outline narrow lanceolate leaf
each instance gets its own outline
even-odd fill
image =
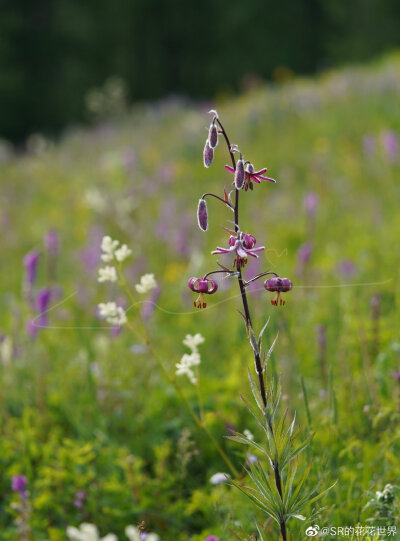
[[[268,319],[261,330],[258,337],[258,343],[260,352],[261,352],[261,348],[262,340],[263,335],[269,323],[270,319],[270,316]]]
[[[250,367],[248,370],[248,374],[251,390],[256,403],[263,415],[264,413],[264,408],[260,392],[258,387],[255,383],[253,378],[251,374]]]
[[[238,159],[236,166],[235,175],[235,185],[237,189],[241,189],[243,186],[245,176],[244,163],[242,159]]]
[[[207,231],[208,227],[208,218],[207,205],[205,199],[200,199],[198,204],[197,215],[199,228],[204,231]]]
[[[273,351],[277,340],[279,335],[279,332],[278,332],[275,338],[266,355],[265,354],[265,359],[263,368],[265,369],[269,359]]]
[[[209,145],[209,143],[207,139],[204,149],[203,154],[203,162],[205,167],[207,168],[211,166],[214,156],[214,151]]]
[[[249,331],[249,335],[250,343],[254,352],[258,354],[259,352],[258,347],[258,343],[254,332],[252,328],[250,326]]]
[[[213,123],[210,125],[208,141],[211,148],[215,148],[217,146],[218,142],[218,132],[215,123]]]

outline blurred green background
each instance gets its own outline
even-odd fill
[[[0,277],[0,541],[19,539],[19,495],[10,487],[13,475],[27,476],[30,511],[28,525],[36,541],[66,541],[66,526],[87,521],[98,524],[102,535],[112,531],[124,540],[124,526],[142,521],[164,541],[204,541],[210,534],[229,541],[240,524],[249,533],[260,516],[234,489],[210,484],[211,476],[227,467],[182,408],[181,402],[142,343],[125,328],[117,335],[97,317],[96,304],[110,300],[130,304],[119,288],[97,282],[101,237],[109,234],[134,250],[125,268],[132,289],[143,273],[153,273],[160,287],[146,319],[155,348],[172,373],[187,348],[181,343],[187,333],[202,333],[200,377],[207,427],[239,469],[247,462],[246,450],[225,439],[230,428],[251,430],[258,440],[263,436],[240,402],[240,393],[250,394],[245,374],[253,362],[243,323],[236,310],[240,305],[236,285],[223,280],[205,310],[196,310],[186,281],[216,267],[216,258],[209,253],[228,241],[222,226],[229,226],[232,214],[215,200],[209,200],[209,232],[199,231],[195,215],[199,196],[209,190],[221,195],[231,187],[232,177],[224,168],[229,159],[221,140],[211,169],[203,168],[202,153],[210,119],[209,108],[217,108],[232,140],[257,169],[265,166],[278,184],[263,183],[241,196],[241,228],[267,247],[259,261],[245,268],[246,275],[269,268],[293,279],[295,289],[286,295],[286,306],[274,308],[264,288],[250,290],[249,299],[256,331],[271,317],[264,344],[269,345],[280,331],[267,376],[282,376],[283,404],[296,415],[304,433],[316,432],[312,446],[301,456],[300,470],[313,458],[311,485],[336,485],[318,507],[305,509],[308,520],[324,525],[378,524],[380,519],[366,505],[387,483],[400,484],[400,286],[398,281],[400,221],[400,56],[395,51],[379,56],[398,44],[399,3],[393,2],[248,2],[246,7],[238,2],[61,2],[3,2],[0,23],[0,134],[27,152],[13,152],[13,145],[0,141],[0,221],[2,235]],[[28,325],[39,313],[34,301],[44,288],[52,290],[48,328],[34,329]],[[23,257],[34,250],[40,255],[36,280],[27,296]],[[197,392],[186,377],[179,380],[192,407],[199,412]],[[289,522],[291,541],[304,538],[304,523]],[[49,232],[57,234],[58,246],[52,257],[46,244]],[[268,539],[278,539],[273,522],[264,521]],[[398,498],[392,505],[396,517],[400,516]],[[84,502],[75,500],[84,491]]]
[[[204,0],[200,3],[181,0],[90,0],[83,2],[72,0],[3,0],[1,4],[0,29],[0,136],[20,142],[28,135],[37,131],[54,135],[67,125],[87,119],[84,97],[90,89],[103,84],[111,75],[123,78],[130,101],[155,99],[173,94],[193,98],[210,98],[218,94],[235,92],[262,79],[280,80],[289,77],[291,73],[304,74],[350,62],[364,60],[398,46],[400,42],[400,4],[395,0],[285,0],[278,2],[271,0]]]

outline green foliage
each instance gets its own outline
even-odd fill
[[[399,59],[396,55],[377,65],[334,72],[314,80],[297,80],[282,88],[261,87],[218,106],[236,143],[240,135],[241,148],[278,180],[277,185],[259,185],[243,199],[243,231],[266,237],[266,250],[259,267],[283,270],[281,275],[293,277],[294,289],[286,295],[286,307],[271,307],[267,291],[248,288],[257,345],[268,358],[269,380],[282,389],[268,387],[271,399],[267,418],[274,419],[276,438],[272,437],[257,405],[245,396],[255,415],[244,409],[239,396],[246,393],[246,372],[253,360],[243,322],[237,313],[237,291],[225,280],[203,313],[191,312],[192,300],[186,280],[212,262],[209,252],[224,242],[224,235],[217,227],[201,238],[195,222],[196,196],[218,181],[228,189],[232,180],[219,153],[215,156],[215,178],[203,170],[201,154],[206,133],[203,111],[171,101],[139,110],[89,131],[72,131],[57,144],[45,139],[36,139],[28,155],[10,155],[2,148],[0,171],[2,249],[0,271],[0,407],[0,532],[3,540],[15,541],[15,495],[10,488],[12,475],[26,474],[33,509],[32,520],[37,541],[65,541],[65,528],[86,521],[97,523],[102,536],[112,530],[123,538],[123,527],[143,521],[165,541],[203,541],[208,534],[224,540],[236,539],[231,531],[254,534],[258,523],[265,539],[276,539],[276,524],[238,490],[226,485],[211,486],[210,476],[227,468],[209,441],[194,427],[176,395],[142,345],[124,329],[116,338],[95,315],[95,307],[113,294],[96,282],[100,238],[106,233],[128,244],[136,253],[126,272],[133,286],[144,272],[153,272],[162,289],[149,325],[156,349],[172,373],[185,350],[180,342],[187,333],[203,333],[200,380],[207,427],[239,470],[248,462],[247,450],[252,449],[265,473],[276,456],[286,462],[308,436],[303,379],[315,438],[300,454],[288,504],[297,506],[312,488],[335,486],[319,501],[297,512],[321,525],[364,525],[376,512],[365,505],[387,484],[398,486],[400,446],[399,383],[390,375],[399,369],[400,289],[395,270],[400,267],[399,238],[400,161],[389,159],[384,142],[385,132],[400,133]],[[33,341],[24,330],[33,310],[22,294],[22,257],[35,247],[41,253],[36,286],[40,288],[54,283],[63,290],[52,301],[48,328],[40,330]],[[57,230],[61,239],[56,275],[51,283],[42,238],[51,227]],[[240,436],[249,428],[261,449],[226,440],[230,427]],[[304,268],[298,264],[298,250],[306,242],[313,242],[313,252]],[[309,192],[318,195],[318,208],[310,219],[302,203]],[[304,539],[305,522],[289,519],[291,539]],[[296,462],[294,458],[282,472],[287,496]],[[87,504],[80,510],[73,503],[77,489],[88,490]],[[195,389],[188,382],[182,385],[190,404],[198,411]],[[379,293],[379,316],[371,310],[371,299]],[[296,500],[294,494],[313,459],[313,464]],[[343,273],[339,264],[351,260],[353,274]],[[255,482],[245,473],[241,484],[254,490]],[[224,226],[231,217],[222,213],[213,219]],[[258,345],[258,333],[269,316],[269,323]],[[364,147],[364,136],[372,136],[372,150]],[[315,331],[320,324],[325,328],[325,342]],[[398,497],[393,504],[393,515],[400,516]],[[268,357],[268,347],[280,333],[273,352]],[[257,465],[254,476],[267,483]],[[291,434],[292,412],[298,412]],[[279,425],[285,410],[289,410],[285,422]]]

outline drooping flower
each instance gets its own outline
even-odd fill
[[[268,291],[272,292],[276,292],[275,298],[271,300],[271,304],[277,306],[279,301],[280,306],[285,305],[285,301],[280,296],[282,292],[286,292],[291,290],[293,286],[292,281],[287,278],[280,278],[279,276],[275,276],[264,281],[264,288]]]
[[[108,281],[112,282],[116,282],[118,278],[116,268],[112,266],[106,266],[103,268],[98,269],[98,282],[104,282]]]
[[[144,274],[140,279],[140,283],[135,285],[135,288],[137,292],[141,294],[145,294],[154,289],[158,286],[153,273],[147,273],[149,274]]]
[[[188,287],[193,291],[199,294],[197,298],[193,303],[195,307],[202,308],[206,308],[206,303],[204,300],[204,294],[212,294],[216,292],[218,288],[218,284],[215,280],[208,278],[199,278],[191,277],[188,282]]]
[[[26,282],[30,287],[34,284],[36,276],[38,262],[40,257],[40,253],[35,249],[24,256],[23,263],[25,267],[26,278]]]
[[[127,318],[125,310],[121,306],[117,306],[116,302],[108,302],[106,303],[102,303],[98,304],[99,312],[100,317],[104,318],[109,324],[121,326],[127,322]]]
[[[236,253],[236,256],[233,265],[238,270],[246,265],[248,256],[258,258],[257,254],[265,249],[265,247],[253,248],[256,244],[256,239],[253,235],[245,233],[229,231],[231,235],[228,242],[230,247],[228,248],[217,247],[211,254],[223,254]]]
[[[246,192],[249,188],[253,191],[253,182],[258,184],[262,181],[267,181],[275,183],[277,181],[274,179],[269,177],[265,177],[264,174],[267,170],[267,168],[264,168],[256,172],[252,163],[248,162],[244,170],[244,188]],[[230,172],[235,175],[235,180],[233,183],[234,185],[236,180],[235,169],[229,165],[225,165],[225,168]]]

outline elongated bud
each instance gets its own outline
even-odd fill
[[[211,165],[213,160],[214,154],[213,148],[210,147],[208,140],[207,140],[204,148],[203,157],[204,166],[207,168]]]
[[[197,215],[198,220],[198,224],[201,230],[206,231],[207,231],[208,227],[208,216],[207,205],[205,199],[200,199],[198,204]]]
[[[244,181],[245,175],[244,163],[242,159],[238,159],[236,166],[235,175],[235,185],[237,189],[241,189],[243,185]]]
[[[211,148],[215,148],[217,146],[218,142],[218,132],[215,123],[213,123],[210,125],[208,141]]]

